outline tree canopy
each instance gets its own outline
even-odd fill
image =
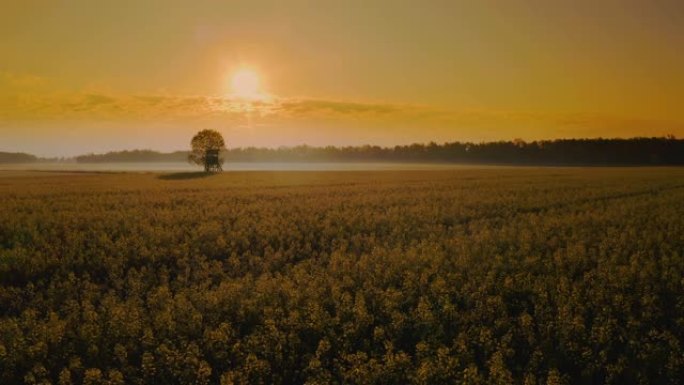
[[[526,165],[598,166],[651,165],[684,165],[684,140],[670,137],[611,139],[563,139],[544,141],[525,142],[521,140],[479,143],[465,142],[436,143],[403,145],[391,147],[370,146],[322,147],[303,146],[271,148],[232,148],[221,152],[221,156],[227,161],[238,162],[401,162]],[[75,161],[85,163],[114,162],[175,162],[182,161],[188,157],[188,153],[183,151],[164,153],[147,150],[135,150],[77,156]]]
[[[29,154],[24,153],[4,152],[0,152],[0,163],[29,163],[34,162],[38,160],[36,156]]]
[[[220,151],[225,149],[225,143],[223,137],[218,131],[207,129],[200,131],[191,139],[191,151],[188,157],[189,162],[204,166],[205,171],[219,171],[223,162],[223,159],[220,155]]]

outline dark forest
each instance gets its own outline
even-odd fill
[[[227,149],[223,157],[229,162],[348,162],[428,162],[480,164],[533,165],[677,165],[684,164],[684,140],[671,137],[658,138],[604,139],[563,139],[559,140],[526,142],[521,140],[479,143],[462,142],[418,144],[390,147],[371,146],[327,147],[298,146],[294,147],[283,147],[275,149],[250,147]],[[171,162],[186,161],[188,152],[183,151],[164,153],[148,150],[134,150],[77,156],[76,161],[84,163],[113,162]]]

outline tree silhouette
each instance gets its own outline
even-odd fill
[[[236,148],[219,152],[226,161],[245,162],[399,162],[526,165],[590,166],[684,165],[684,140],[670,135],[664,137],[617,139],[563,139],[526,142],[522,140],[474,143],[470,142],[459,142],[400,145],[392,147],[381,147],[377,146],[315,147],[303,145],[293,147],[263,148],[250,147]],[[183,161],[189,157],[186,151],[162,153],[150,150],[134,150],[77,156],[76,161],[80,163],[125,162],[172,162]],[[23,153],[23,159],[14,154],[0,152],[0,163],[16,163],[41,160]],[[200,151],[198,158],[207,153]]]
[[[191,139],[191,151],[188,157],[188,162],[204,166],[205,172],[215,172],[222,171],[222,164],[224,160],[221,156],[221,151],[225,149],[225,143],[223,137],[218,131],[207,129],[200,131]]]

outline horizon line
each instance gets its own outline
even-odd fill
[[[372,147],[384,149],[392,149],[402,147],[409,147],[415,145],[420,145],[425,146],[433,144],[439,146],[450,144],[464,144],[477,145],[499,143],[521,143],[526,144],[556,142],[559,141],[589,141],[593,140],[624,141],[643,139],[684,140],[679,138],[672,134],[667,134],[660,136],[641,136],[619,137],[568,137],[549,139],[527,140],[520,138],[516,138],[509,140],[477,141],[448,141],[438,142],[434,141],[424,142],[414,142],[406,144],[388,145],[381,145],[368,143],[353,145],[312,145],[305,143],[295,145],[267,146],[247,146],[225,147],[225,151],[245,149],[270,150],[277,150],[303,148],[321,149],[332,148],[355,148]],[[25,154],[34,156],[40,159],[74,159],[81,156],[103,155],[113,153],[144,151],[155,152],[161,154],[167,154],[190,151],[187,149],[165,150],[160,150],[149,148],[130,148],[128,149],[114,149],[102,152],[84,152],[74,155],[57,155],[53,156],[36,154],[31,152],[6,150],[0,148],[0,153],[17,154]]]

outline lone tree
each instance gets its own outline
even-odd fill
[[[188,157],[188,162],[204,166],[205,172],[217,172],[222,171],[222,164],[224,160],[220,155],[221,150],[225,149],[225,143],[221,134],[214,130],[207,129],[200,131],[192,138],[191,143],[192,149]]]

